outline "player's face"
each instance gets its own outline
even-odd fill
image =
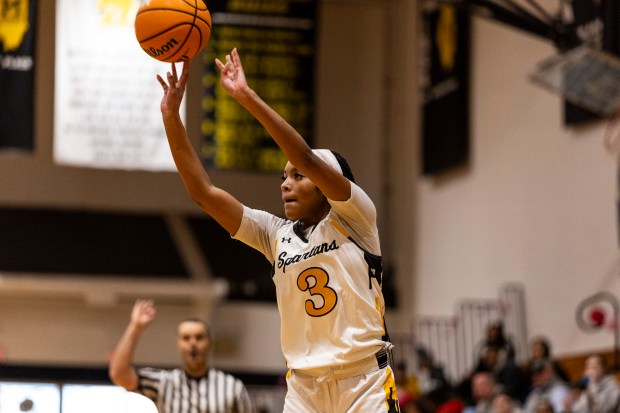
[[[206,373],[208,352],[210,341],[205,327],[202,323],[193,321],[185,321],[178,326],[177,333],[177,344],[185,369],[190,375],[199,376]]]
[[[316,224],[326,215],[329,210],[329,205],[325,197],[315,184],[289,162],[285,168],[282,177],[281,189],[285,215],[290,220],[300,220],[307,224]]]

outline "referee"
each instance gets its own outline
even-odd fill
[[[254,406],[244,385],[238,378],[208,366],[208,352],[210,345],[209,331],[205,322],[198,319],[188,319],[181,322],[177,329],[177,344],[183,363],[183,369],[133,368],[134,352],[143,330],[155,319],[156,311],[153,300],[137,300],[133,308],[130,322],[115,348],[109,366],[109,373],[112,383],[143,395],[154,401],[159,413],[255,413]]]

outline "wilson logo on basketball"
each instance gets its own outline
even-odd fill
[[[175,48],[178,43],[177,39],[171,38],[168,42],[158,48],[152,47],[148,49],[143,49],[146,53],[155,58],[168,54],[169,51]]]
[[[212,22],[210,13],[203,0],[150,0],[141,4],[137,12],[134,25],[136,38],[144,51],[150,56],[158,60],[168,62],[178,62],[184,59],[192,59],[205,48],[210,36]],[[110,1],[122,1],[120,0],[106,0]]]

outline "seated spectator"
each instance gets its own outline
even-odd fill
[[[449,384],[444,372],[443,367],[435,362],[430,352],[425,348],[419,345],[416,349],[416,353],[418,365],[417,371],[415,373],[417,380],[420,395],[428,395],[429,393],[449,387]]]
[[[505,333],[502,321],[498,320],[487,325],[485,337],[478,343],[475,355],[476,359],[479,359],[483,357],[486,348],[491,347],[496,348],[498,353],[497,357],[500,364],[511,363],[515,361],[515,350],[512,341]]]
[[[492,401],[492,413],[522,413],[519,402],[512,397],[508,394],[500,391],[500,392],[496,394]]]
[[[423,412],[420,408],[416,400],[410,399],[411,400],[401,401],[399,398],[400,413],[423,413]]]
[[[463,379],[455,386],[455,391],[468,407],[476,403],[475,402],[472,392],[473,386],[472,381],[475,374],[481,372],[489,372],[495,375],[495,372],[501,369],[502,365],[498,360],[498,352],[496,347],[492,346],[487,346],[482,352],[475,365],[471,371],[467,373]]]
[[[466,407],[464,411],[466,413],[492,413],[492,402],[494,397],[498,391],[498,387],[495,381],[493,373],[486,371],[475,372],[471,381],[473,403]]]
[[[400,413],[436,413],[438,408],[438,403],[431,398],[433,397],[425,396],[421,396],[420,398],[413,400],[406,401],[405,403],[401,403],[399,399],[400,409]]]
[[[464,400],[466,404],[471,405],[474,401],[471,393],[473,373],[484,371],[491,372],[494,376],[495,382],[503,388],[512,397],[522,403],[529,392],[530,388],[529,377],[521,366],[517,365],[515,358],[515,351],[511,340],[505,335],[502,322],[499,321],[488,324],[485,337],[481,340],[477,347],[475,352],[476,356],[475,364],[472,369],[460,382],[456,384],[456,390],[459,396]]]
[[[498,347],[492,346],[488,346],[485,350],[482,357],[479,362],[474,371],[489,371],[493,373],[495,381],[507,393],[512,397],[523,403],[530,391],[530,380],[526,372],[511,359],[501,359],[501,351]]]
[[[585,389],[586,385],[586,380],[583,378],[579,380],[571,383],[570,384],[570,391],[568,395],[564,401],[564,411],[568,413],[571,411],[572,404],[576,402],[581,396]]]
[[[541,336],[537,336],[530,340],[529,347],[529,357],[525,365],[525,370],[529,371],[535,360],[542,359],[546,359],[550,360],[558,377],[568,383],[571,381],[569,376],[565,369],[558,363],[553,356],[550,341],[545,337]]]
[[[549,400],[545,399],[541,399],[535,404],[533,412],[536,413],[557,413],[553,405]]]
[[[419,398],[420,393],[417,378],[413,375],[409,374],[407,363],[405,361],[401,361],[396,364],[394,372],[395,379],[397,388],[397,392],[400,405],[406,404],[410,401],[413,401]]]
[[[566,413],[614,413],[619,411],[620,403],[620,387],[615,377],[607,372],[607,367],[606,362],[603,356],[599,354],[595,354],[588,357],[585,362],[585,366],[583,375],[581,392],[572,393],[566,400]]]
[[[535,409],[539,402],[544,399],[550,402],[553,408],[554,413],[565,413],[564,408],[565,400],[569,394],[570,390],[568,384],[557,376],[550,360],[540,359],[535,361],[531,367],[531,375],[532,389],[525,400],[524,409],[525,413],[538,413]]]
[[[439,405],[437,409],[436,413],[463,413],[463,405],[461,401],[457,398],[453,398]]]

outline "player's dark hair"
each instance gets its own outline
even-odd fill
[[[331,150],[332,153],[336,158],[342,170],[343,175],[347,178],[352,182],[356,182],[355,181],[353,174],[349,165],[345,158],[339,153],[335,151]]]

